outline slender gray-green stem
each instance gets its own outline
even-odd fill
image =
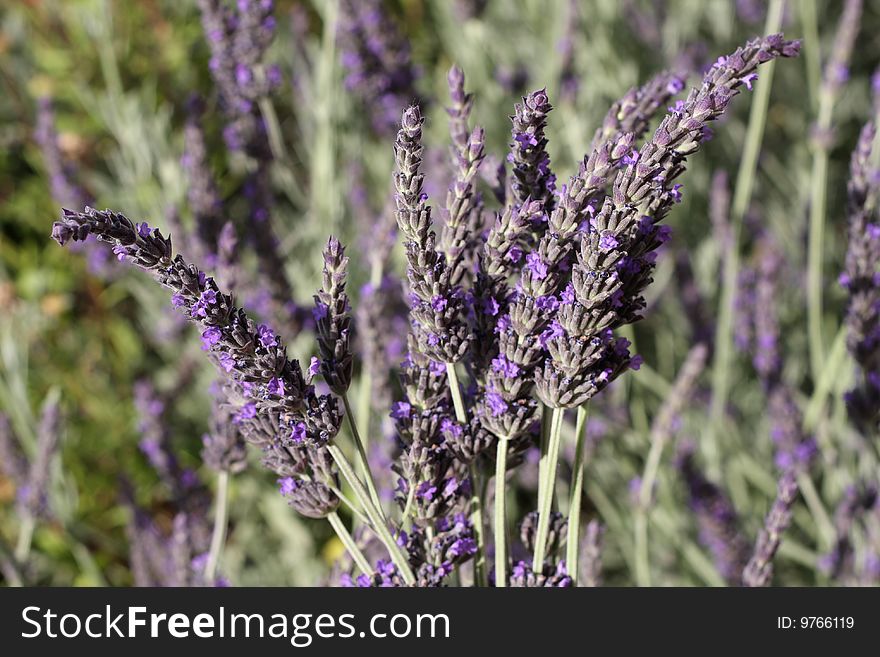
[[[800,17],[804,36],[803,47],[809,94],[813,110],[817,110],[819,90],[821,83],[821,65],[817,10],[815,0],[800,0],[799,6],[800,10]]]
[[[475,585],[485,585],[487,574],[485,570],[485,543],[483,526],[481,490],[481,483],[478,476],[476,461],[470,467],[472,493],[471,502],[471,523],[474,528],[477,545],[477,553],[474,560],[475,578]],[[454,363],[446,363],[448,383],[452,397],[457,422],[463,426],[467,427],[467,417],[460,385]]]
[[[207,560],[204,572],[204,581],[210,585],[215,579],[222,551],[225,543],[228,520],[228,491],[230,475],[227,470],[222,470],[218,474],[215,498],[215,505],[214,523],[211,541]]]
[[[823,254],[829,153],[825,140],[820,138],[814,143],[813,160],[810,183],[810,203],[808,240],[807,285],[808,337],[811,373],[814,380],[818,380],[825,358],[822,321],[823,297]],[[835,95],[825,85],[821,85],[819,96],[819,108],[816,126],[818,135],[826,135],[831,127],[832,112]]]
[[[361,439],[356,419],[348,399],[347,393],[342,393],[342,399],[351,430],[352,435],[352,439],[355,445],[361,471],[364,477],[368,491],[373,502],[381,517],[385,519],[377,489],[369,467],[368,459],[365,446]]]
[[[460,385],[454,364],[450,363],[446,363],[446,368],[449,388],[453,399],[453,404],[457,420],[460,424],[467,425],[467,414],[465,408]]]
[[[369,527],[370,522],[369,520],[352,500],[347,497],[337,486],[329,485],[328,486],[331,490],[352,513],[357,520],[362,524]]]
[[[372,572],[372,568],[363,553],[357,545],[350,533],[337,513],[333,511],[326,517],[351,557],[358,568],[363,574],[370,575]]]
[[[504,438],[499,438],[497,443],[496,454],[494,512],[495,579],[496,587],[502,588],[506,587],[507,550],[506,493],[506,469],[508,446],[508,440]]]
[[[542,402],[541,406],[542,410],[540,430],[540,448],[539,471],[539,482],[543,480],[547,462],[547,452],[551,421],[551,408]],[[542,505],[543,491],[539,485],[537,503],[539,509]]]
[[[356,499],[370,520],[370,525],[379,539],[385,546],[391,558],[407,585],[413,585],[416,580],[406,557],[390,532],[381,513],[374,505],[366,488],[357,475],[344,453],[337,445],[329,444],[327,448],[342,475],[352,490]]]
[[[568,514],[566,556],[566,566],[574,586],[577,586],[578,576],[580,537],[580,521],[583,490],[585,459],[586,428],[589,412],[588,408],[585,404],[578,407],[575,431],[575,457],[573,467]]]
[[[718,434],[723,424],[731,376],[733,351],[733,317],[739,270],[739,243],[743,220],[751,199],[766,119],[775,66],[772,61],[765,64],[756,85],[750,112],[744,147],[740,161],[730,216],[730,248],[723,261],[722,284],[715,340],[715,349],[712,370],[712,392],[710,408],[710,420],[701,443],[710,476],[719,476],[721,467]],[[770,35],[779,31],[784,7],[784,0],[772,0],[768,9],[764,33]]]
[[[6,579],[9,587],[22,587],[24,584],[24,578],[20,569],[11,551],[4,540],[0,536],[0,571]]]
[[[546,468],[539,475],[539,494],[538,523],[535,540],[533,564],[533,571],[537,573],[542,572],[546,551],[546,546],[549,530],[551,510],[559,455],[564,409],[560,408],[552,408],[551,423],[548,440]]]
[[[33,514],[28,512],[24,514],[22,518],[17,542],[14,554],[15,560],[18,564],[22,564],[26,563],[29,557],[32,544],[33,535],[36,524],[36,519]]]
[[[662,438],[657,438],[652,441],[639,487],[635,512],[634,526],[636,581],[638,586],[646,587],[651,586],[649,557],[648,552],[648,515],[653,490],[659,468],[661,456],[666,441]]]

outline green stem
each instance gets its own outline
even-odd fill
[[[539,482],[544,480],[547,463],[547,453],[551,421],[551,409],[547,405],[542,403],[542,410],[541,423],[539,471]],[[543,501],[543,490],[539,484],[537,506],[541,509]]]
[[[506,588],[506,579],[507,557],[506,553],[507,541],[506,506],[506,469],[508,442],[507,438],[499,438],[496,451],[494,514],[495,575],[495,585],[499,588]]]
[[[817,10],[815,0],[801,0],[799,5],[801,9],[800,13],[804,37],[803,46],[810,99],[813,110],[817,109],[819,91],[821,80],[821,65]]]
[[[798,472],[797,477],[798,486],[806,504],[812,516],[818,530],[820,542],[825,552],[832,547],[836,531],[829,515],[825,508],[812,480],[808,474],[804,472]]]
[[[470,463],[470,472],[472,489],[472,495],[471,502],[472,506],[471,513],[471,522],[474,529],[478,548],[474,563],[474,578],[476,586],[486,586],[488,578],[485,566],[485,541],[482,508],[482,502],[481,495],[482,487],[477,469],[476,462]]]
[[[561,438],[561,432],[564,409],[560,408],[553,408],[548,443],[546,467],[539,477],[539,496],[541,500],[538,511],[538,525],[535,540],[533,564],[533,570],[536,574],[542,571],[546,552],[546,544],[549,531],[550,517],[554,490]]]
[[[477,543],[477,552],[474,563],[475,575],[475,584],[479,586],[484,584],[486,580],[485,565],[485,548],[482,518],[482,502],[480,492],[480,485],[475,463],[473,463],[470,470],[472,487],[471,508],[471,522],[475,531]],[[467,417],[460,385],[454,363],[446,363],[448,383],[452,397],[457,421],[463,426],[467,426]]]
[[[823,254],[827,192],[827,183],[829,156],[828,136],[831,130],[833,110],[837,95],[834,87],[819,80],[818,91],[818,112],[815,129],[818,136],[814,144],[813,157],[810,185],[810,209],[808,243],[807,284],[808,336],[811,374],[815,382],[818,378],[825,360],[822,322],[823,318]],[[817,60],[816,67],[822,65]],[[815,14],[811,17],[815,22]]]
[[[359,459],[359,465],[372,501],[384,522],[385,518],[376,486],[370,470],[366,450],[359,433],[356,420],[349,402],[347,393],[342,393],[342,399],[344,407],[351,429],[353,442],[354,442]]]
[[[354,562],[363,574],[370,575],[373,573],[369,563],[340,518],[335,511],[326,517],[347,550]]]
[[[351,512],[356,519],[362,524],[366,526],[370,524],[369,519],[358,509],[356,504],[345,495],[338,487],[327,484],[331,490]]]
[[[636,581],[638,586],[645,587],[651,586],[650,565],[648,551],[648,516],[654,484],[658,473],[661,455],[666,441],[662,438],[657,438],[652,441],[641,480],[635,512],[634,526]]]
[[[454,364],[450,363],[446,363],[446,368],[449,386],[453,401],[457,421],[463,425],[467,425],[467,418],[460,386]]]
[[[385,546],[406,584],[412,586],[415,582],[415,578],[407,559],[391,534],[380,511],[374,505],[367,490],[356,474],[351,464],[340,448],[334,444],[328,444],[327,448],[334,460],[340,472],[353,491],[358,502],[366,513],[370,521],[370,525],[379,539]]]
[[[766,119],[775,67],[774,62],[768,62],[762,68],[762,72],[755,86],[745,141],[737,177],[730,219],[730,249],[723,261],[722,287],[715,340],[715,351],[712,370],[712,393],[710,411],[710,420],[704,439],[701,443],[707,463],[707,470],[711,476],[719,476],[721,467],[717,435],[723,425],[729,390],[733,351],[733,318],[739,268],[739,243],[743,220],[751,199]],[[779,32],[784,6],[784,0],[772,0],[769,7],[764,30],[765,35]]]
[[[825,147],[817,144],[814,155],[810,189],[810,212],[808,242],[807,287],[808,335],[811,374],[814,381],[818,379],[825,359],[822,322],[823,292],[823,244],[825,228],[825,211],[827,186],[828,153]],[[820,114],[825,104],[826,94],[820,94]]]
[[[24,586],[24,578],[14,557],[5,541],[0,536],[0,570],[7,579],[8,586],[18,588]]]
[[[214,582],[220,558],[225,542],[228,517],[228,497],[229,473],[226,469],[219,472],[217,481],[216,502],[213,531],[207,561],[204,572],[204,581],[210,585]]]
[[[22,519],[17,543],[14,554],[15,560],[18,564],[25,564],[29,558],[36,521],[35,517],[30,513],[26,513]]]
[[[586,428],[589,413],[587,405],[583,405],[578,408],[576,420],[575,435],[576,444],[569,503],[566,554],[566,565],[574,586],[577,586],[578,579],[580,536],[580,521],[583,492],[585,457]]]

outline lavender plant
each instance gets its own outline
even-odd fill
[[[640,360],[616,331],[642,317],[659,247],[670,237],[662,222],[682,197],[681,176],[688,156],[694,154],[743,86],[750,88],[759,64],[798,53],[798,43],[774,35],[752,41],[714,64],[684,100],[675,101],[650,138],[639,145],[651,121],[685,86],[679,74],[663,73],[613,104],[576,173],[557,189],[546,148],[550,102],[545,90],[529,93],[514,110],[510,182],[505,204],[490,216],[477,184],[488,151],[483,129],[469,126],[472,103],[459,68],[449,73],[453,177],[440,213],[443,223],[438,235],[425,186],[423,130],[425,120],[417,104],[404,109],[394,145],[394,217],[405,251],[409,319],[399,397],[390,408],[400,448],[392,466],[398,477],[395,515],[383,507],[361,431],[372,431],[369,420],[358,422],[347,395],[357,372],[353,312],[348,294],[348,260],[341,242],[331,237],[324,250],[322,284],[314,299],[317,355],[305,370],[289,353],[280,332],[248,315],[213,277],[173,250],[171,239],[157,229],[110,210],[64,210],[51,235],[61,245],[93,237],[111,246],[118,259],[142,268],[171,293],[171,304],[198,329],[205,354],[216,370],[221,387],[203,457],[222,477],[243,467],[242,439],[262,451],[264,465],[277,476],[281,495],[303,516],[327,519],[348,551],[353,569],[344,581],[361,586],[407,585],[435,586],[452,582],[502,586],[567,586],[600,581],[600,527],[591,522],[583,545],[580,534],[589,401]],[[267,17],[272,3],[241,2],[235,13],[207,0],[200,5],[212,49],[212,67],[228,122],[227,145],[242,148],[258,167],[250,182],[254,207],[268,208],[265,174],[271,154],[258,106],[273,84],[262,60],[273,26]],[[537,511],[525,514],[520,533],[532,559],[507,559],[507,473],[541,440]],[[717,552],[729,580],[740,577],[748,554],[717,491],[683,458],[697,515],[727,538]],[[573,478],[567,515],[552,511],[566,410],[576,408]],[[192,511],[181,509],[163,549],[177,583],[198,550],[184,544]],[[256,243],[274,300],[283,307],[292,301],[278,252]],[[202,213],[219,251],[220,241],[211,186],[203,180],[189,202]],[[199,575],[213,582],[225,526],[220,497],[207,561]],[[692,383],[707,352],[701,345],[689,360],[680,389]],[[363,540],[353,537],[339,513],[342,507],[363,524]],[[484,516],[492,474],[495,478],[493,531],[489,532]],[[381,255],[371,267],[373,291],[385,278],[387,258]],[[156,581],[147,566],[154,557],[144,552],[135,559],[144,581]],[[151,536],[150,524],[136,512],[132,534]],[[357,465],[340,435],[345,414]],[[188,154],[198,164],[198,137],[194,132]],[[382,546],[378,556],[367,558],[365,544]],[[154,458],[175,479],[170,459]],[[657,432],[667,432],[671,416],[664,415]],[[383,87],[373,93],[397,98],[395,90]],[[365,335],[377,330],[366,313]],[[399,56],[381,64],[387,68],[402,61]],[[494,572],[490,572],[487,555],[494,551]]]

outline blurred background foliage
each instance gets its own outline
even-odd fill
[[[142,274],[109,263],[106,276],[90,270],[86,258],[59,248],[48,236],[58,211],[34,134],[37,98],[52,96],[59,130],[58,146],[98,208],[111,207],[167,230],[169,212],[176,210],[188,221],[181,158],[187,99],[195,92],[209,102],[204,124],[228,216],[241,212],[236,162],[226,156],[198,10],[193,0],[9,0],[0,7],[0,405],[26,449],[32,448],[40,403],[53,388],[61,397],[66,419],[61,456],[51,484],[55,519],[36,529],[34,555],[40,583],[119,586],[131,583],[125,529],[129,512],[120,504],[119,477],[131,479],[139,501],[161,517],[166,492],[138,448],[138,429],[132,394],[135,381],[149,376],[161,390],[172,388],[182,362],[199,362],[193,381],[177,393],[168,419],[184,465],[198,470],[200,441],[209,413],[209,373],[201,369],[196,339],[163,340],[166,299]],[[387,6],[410,42],[428,118],[427,144],[444,156],[446,145],[446,72],[453,61],[461,66],[476,97],[474,120],[486,128],[489,151],[503,158],[511,135],[508,117],[521,93],[546,86],[554,106],[548,129],[550,155],[561,182],[574,171],[607,107],[628,88],[668,66],[695,71],[763,30],[766,3],[689,0],[643,1],[494,0],[487,2],[395,0]],[[358,247],[358,209],[349,202],[353,166],[362,174],[374,212],[387,201],[392,162],[391,141],[372,135],[362,109],[345,89],[334,26],[342,9],[332,0],[276,1],[277,35],[267,58],[281,66],[284,84],[272,99],[285,151],[272,170],[276,201],[273,214],[300,303],[308,303],[320,271],[320,246],[332,232],[351,246],[355,291],[369,274]],[[815,6],[819,36],[798,59],[777,65],[748,222],[769,226],[785,249],[794,284],[782,308],[786,378],[801,384],[799,402],[807,409],[816,387],[807,374],[803,279],[812,158],[810,126],[816,119],[816,82],[839,16],[841,3],[790,0],[782,18],[786,37],[805,37],[804,7]],[[632,336],[648,366],[630,375],[603,400],[606,427],[587,474],[589,500],[608,527],[604,562],[609,583],[632,582],[632,508],[628,483],[641,472],[650,425],[690,345],[688,319],[675,284],[674,255],[666,252],[650,292],[650,312]],[[257,464],[232,484],[230,537],[222,569],[234,584],[311,584],[321,582],[340,548],[322,523],[297,518]],[[859,128],[871,113],[869,77],[880,58],[880,11],[870,1],[865,8],[850,75],[833,113],[834,137],[828,177],[825,334],[830,342],[842,322],[845,300],[834,284],[845,254],[844,201],[848,159]],[[738,354],[730,371],[730,409],[721,435],[724,470],[717,473],[753,538],[774,495],[775,483],[763,395],[746,356]],[[685,201],[671,216],[673,247],[690,253],[702,296],[714,305],[718,302],[720,253],[708,217],[710,178],[719,170],[735,178],[745,138],[750,96],[742,97],[685,177]],[[658,484],[651,552],[658,584],[719,584],[720,578],[697,540],[674,469],[665,466]],[[822,501],[830,510],[855,477],[876,470],[876,461],[848,455],[853,440],[841,401],[852,367],[844,360],[816,417],[823,459],[817,480]],[[816,562],[827,548],[806,508],[798,506],[795,525],[779,559],[779,580],[792,585],[824,583]],[[698,438],[706,421],[708,394],[701,388],[682,418],[681,433]],[[0,478],[0,533],[13,543],[16,532],[12,483]],[[577,95],[561,95],[565,35],[571,35],[571,66],[580,84]],[[303,358],[313,352],[306,335],[292,349]]]

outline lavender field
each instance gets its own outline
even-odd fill
[[[0,8],[0,582],[10,586],[591,586],[875,586],[880,584],[880,173],[880,6],[859,0],[621,0],[16,0]]]

